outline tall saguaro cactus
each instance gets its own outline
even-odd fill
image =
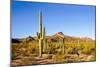
[[[62,44],[62,53],[65,54],[65,49],[64,51],[65,48],[64,39],[63,37]]]
[[[43,52],[47,51],[46,50],[46,37],[45,39],[46,33],[45,28],[44,26],[43,33]]]
[[[45,29],[46,28],[42,29],[42,13],[40,11],[39,16],[39,32],[37,32],[37,35],[39,43],[39,57],[42,57],[42,53],[45,45]]]
[[[79,46],[80,42],[80,41],[78,40],[77,42]]]
[[[63,36],[61,36],[62,40],[62,54],[65,54],[65,37]]]

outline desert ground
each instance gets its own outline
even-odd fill
[[[61,32],[59,32],[51,36],[46,36],[46,44],[45,44],[46,46],[45,51],[42,47],[42,54],[40,58],[39,53],[39,46],[37,37],[32,37],[30,36],[25,38],[17,39],[12,39],[11,50],[12,51],[11,54],[12,52],[11,57],[11,65],[14,66],[28,65],[32,65],[47,64],[55,64],[70,63],[85,62],[95,61],[96,59],[96,49],[95,40],[94,40],[90,38],[86,38],[88,37],[83,38],[68,36],[65,35]],[[65,37],[64,42],[62,45],[62,39],[61,36],[64,36]],[[61,46],[64,45],[64,49],[63,46]]]

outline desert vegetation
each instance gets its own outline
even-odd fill
[[[61,32],[58,32],[58,33],[52,36],[46,36],[46,43],[45,50],[41,49],[41,50],[39,49],[38,38],[29,36],[29,37],[21,39],[13,39],[12,44],[12,64],[13,66],[20,65],[30,65],[34,64],[32,65],[41,64],[47,64],[62,63],[71,63],[80,62],[93,61],[97,60],[96,59],[95,53],[96,55],[96,49],[95,40],[94,40],[87,38],[79,38],[62,35]],[[62,38],[63,37],[58,36],[60,35],[65,36],[64,42]],[[41,55],[40,53],[39,51],[41,51]],[[41,47],[43,47],[42,45]]]

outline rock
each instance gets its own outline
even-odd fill
[[[47,54],[42,54],[43,59],[44,58],[48,58],[50,56]]]

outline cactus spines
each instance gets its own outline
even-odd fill
[[[39,57],[42,57],[42,53],[45,45],[45,29],[46,28],[42,29],[42,13],[40,11],[39,16],[39,32],[37,32],[37,36],[39,43]]]

